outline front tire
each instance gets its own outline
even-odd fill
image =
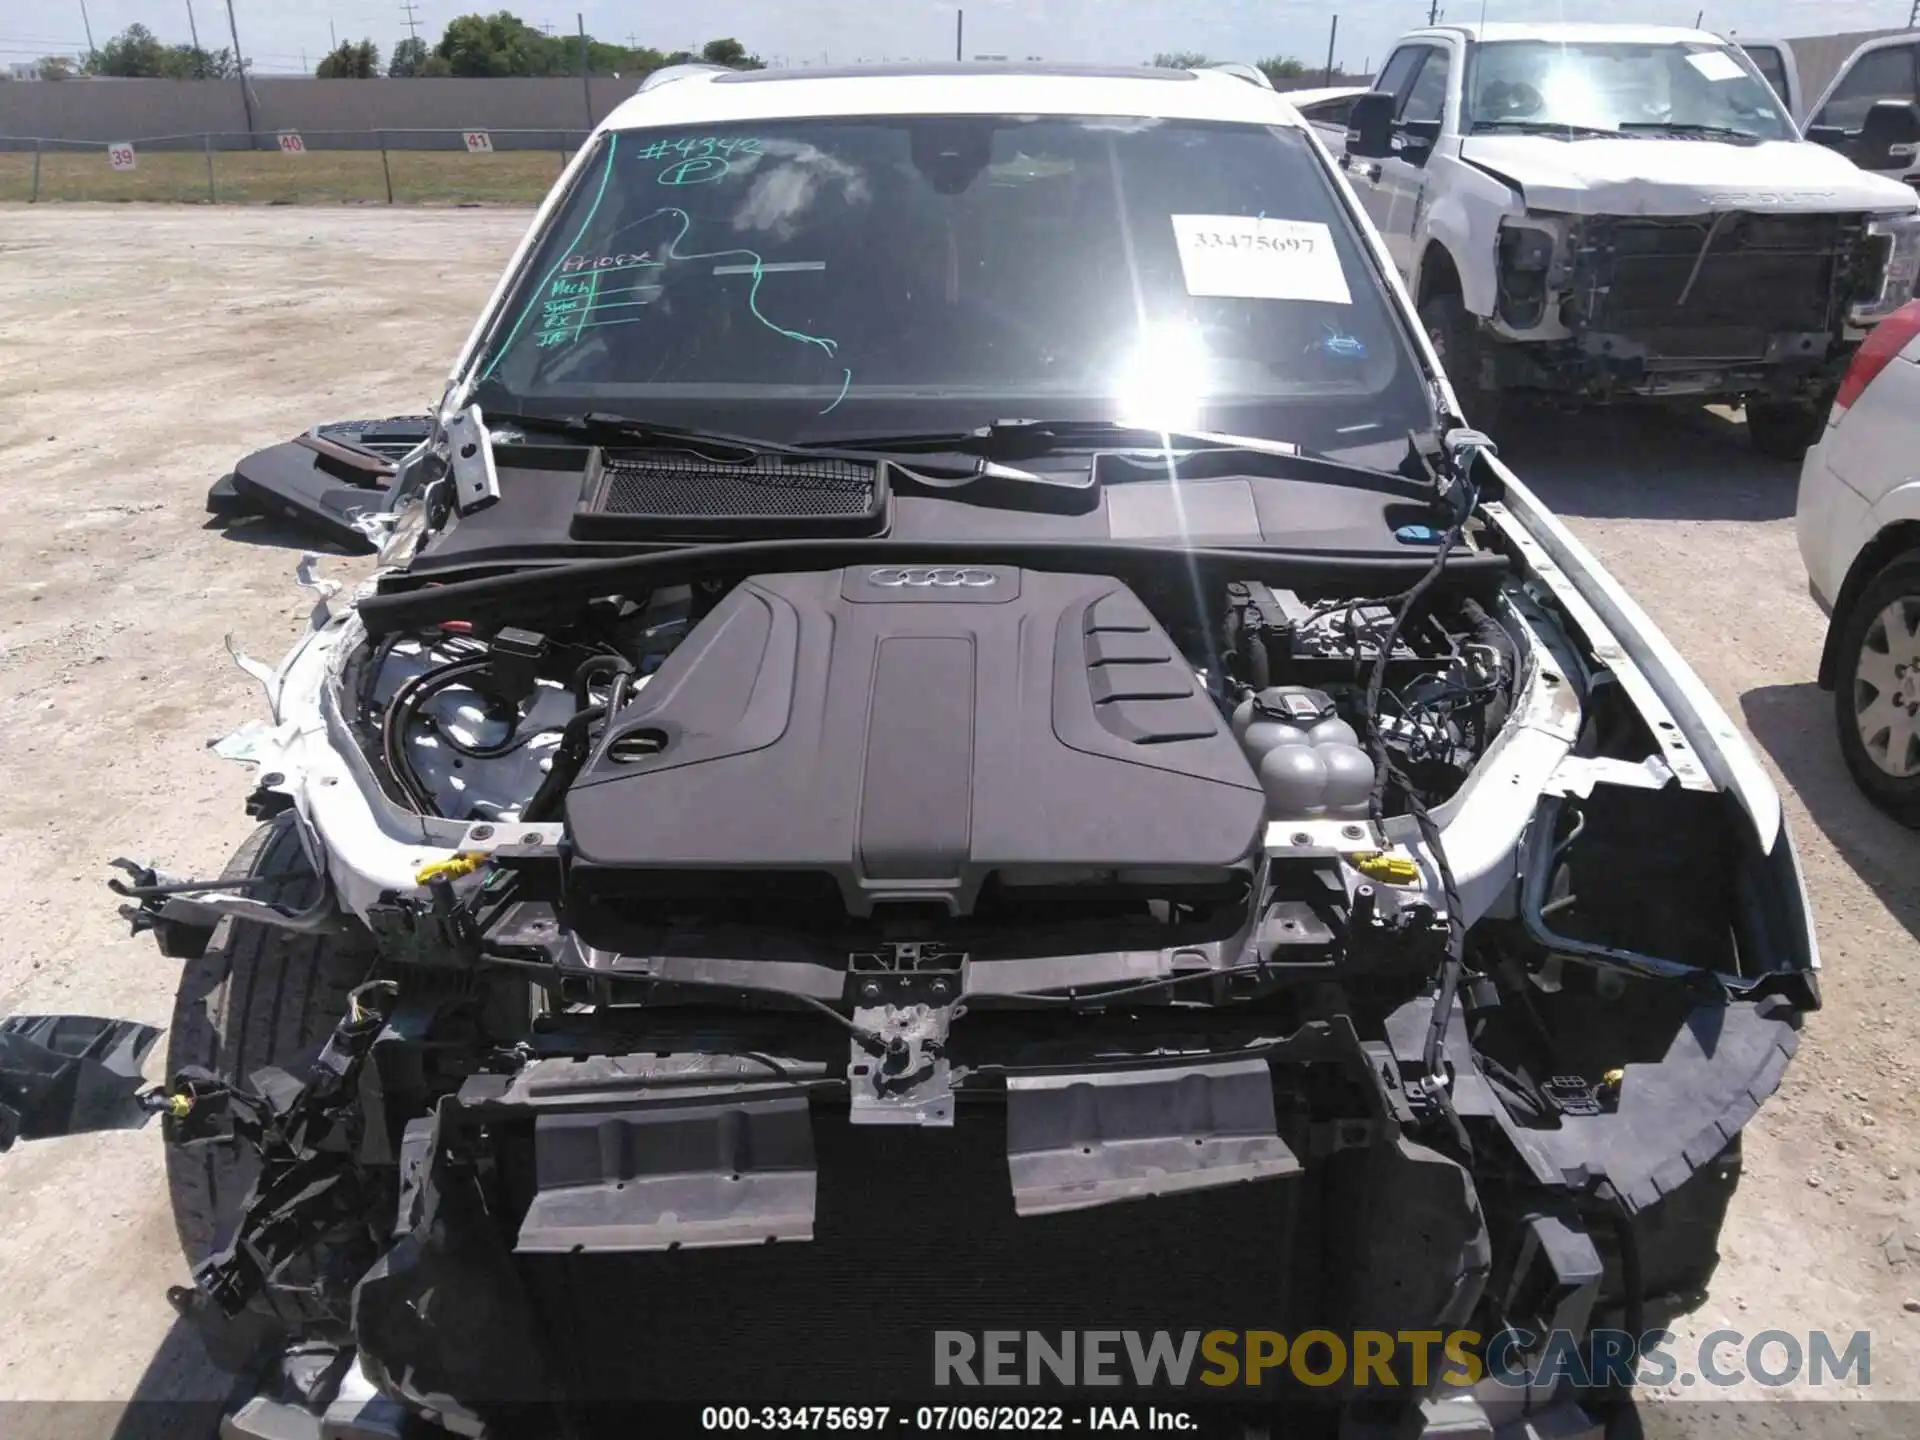
[[[1908,827],[1920,828],[1920,552],[1906,552],[1879,570],[1846,613],[1838,646],[1839,663],[1835,681],[1835,714],[1841,752],[1857,784],[1875,805]]]
[[[202,957],[187,964],[176,995],[167,1060],[169,1078],[185,1066],[201,1066],[225,1079],[244,1079],[262,1067],[277,1066],[300,1075],[347,1011],[349,992],[367,977],[373,958],[366,943],[353,936],[298,934],[256,922],[225,918]],[[168,1186],[177,1233],[188,1265],[194,1266],[225,1243],[258,1170],[258,1156],[241,1142],[165,1147]],[[285,882],[248,892],[256,899],[297,908],[317,901],[321,889],[288,815],[259,827],[228,864],[223,879],[273,874]]]
[[[1750,442],[1758,453],[1769,458],[1786,461],[1799,461],[1819,438],[1826,417],[1824,409],[1803,402],[1751,401],[1745,406]]]
[[[1463,409],[1468,423],[1486,432],[1500,423],[1505,407],[1503,392],[1485,385],[1484,374],[1487,343],[1475,318],[1466,308],[1462,297],[1457,293],[1445,292],[1431,296],[1419,309],[1420,318],[1441,361],[1444,372]]]

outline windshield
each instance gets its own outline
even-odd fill
[[[1581,129],[1658,131],[1663,128],[1725,130],[1760,139],[1792,139],[1795,134],[1770,87],[1731,49],[1701,44],[1554,43],[1541,41],[1488,42],[1476,48],[1467,94],[1468,130],[1555,124]]]
[[[483,408],[512,412],[597,411],[786,440],[961,429],[1009,418],[1121,419],[1153,426],[1234,430],[1329,452],[1395,441],[1434,424],[1427,388],[1377,271],[1304,134],[1296,129],[1132,119],[976,117],[804,120],[605,134],[511,290],[473,370]]]

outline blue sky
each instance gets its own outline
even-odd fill
[[[1164,50],[1194,49],[1218,58],[1253,59],[1280,52],[1319,62],[1325,57],[1330,15],[1340,13],[1339,61],[1351,68],[1378,61],[1399,33],[1425,21],[1427,0],[1095,0],[971,0],[966,8],[966,52],[1097,62],[1136,62]],[[570,33],[580,12],[594,35],[670,49],[695,47],[705,39],[731,34],[763,57],[792,64],[952,56],[955,6],[926,0],[711,0],[683,7],[596,0],[526,0],[510,7],[531,23]],[[384,52],[407,33],[405,12],[398,0],[234,0],[242,45],[262,73],[308,70],[329,47],[330,38],[372,37]],[[1910,0],[1706,0],[1705,27],[1725,33],[1791,35],[1892,27],[1905,24]],[[82,0],[0,0],[0,63],[85,49]],[[188,39],[188,4],[209,49],[228,44],[225,0],[84,0],[96,42],[137,21],[171,42]],[[1611,0],[1604,18],[1690,25],[1703,0]],[[1575,0],[1486,0],[1489,19],[1590,19],[1595,11]],[[418,0],[420,33],[431,42],[454,15],[501,5]],[[1450,19],[1479,19],[1482,0],[1452,0],[1442,11]]]

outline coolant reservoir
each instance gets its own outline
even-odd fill
[[[1337,716],[1333,701],[1325,692],[1301,686],[1278,686],[1265,689],[1241,703],[1232,716],[1232,725],[1260,779],[1267,798],[1270,820],[1365,817],[1375,777],[1373,761],[1359,744],[1353,728]]]

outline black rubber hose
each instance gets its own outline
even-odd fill
[[[616,654],[597,654],[590,657],[577,668],[572,678],[571,686],[577,709],[584,710],[592,704],[591,685],[594,676],[602,672],[631,672],[633,667],[623,656]]]
[[[584,741],[590,725],[610,714],[606,705],[594,705],[576,712],[569,720],[556,747],[547,772],[537,790],[520,812],[521,823],[530,823],[550,818],[549,809],[570,784],[585,754]]]

